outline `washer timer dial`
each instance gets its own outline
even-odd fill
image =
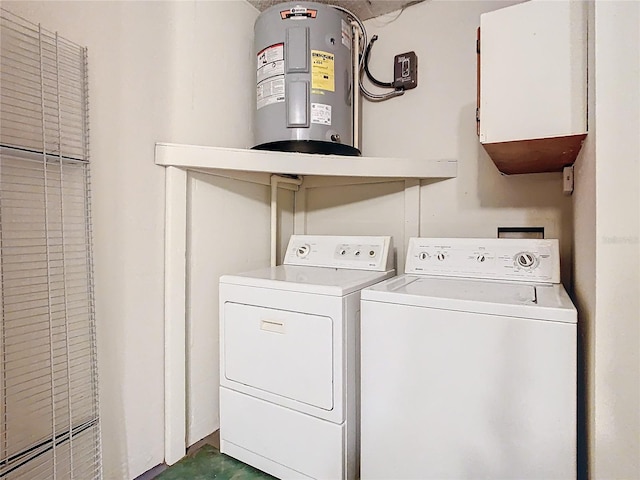
[[[514,262],[516,266],[527,270],[534,269],[538,265],[539,261],[536,255],[530,252],[519,252],[515,257]]]

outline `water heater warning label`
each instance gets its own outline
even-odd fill
[[[314,124],[331,125],[331,105],[316,103],[311,103],[311,123]]]
[[[257,83],[259,83],[265,79],[277,75],[284,74],[284,43],[279,43],[266,48],[261,51],[257,54]]]
[[[278,43],[270,46],[260,51],[257,55],[257,75],[256,79],[257,87],[256,105],[258,109],[271,104],[285,101],[284,61],[284,43]]]
[[[285,101],[285,84],[284,75],[278,75],[278,76],[267,79],[259,83],[257,86],[256,107],[260,109],[268,105]]]
[[[330,53],[316,50],[311,50],[312,58],[312,89],[323,90],[333,92],[335,91],[334,58],[334,55]]]

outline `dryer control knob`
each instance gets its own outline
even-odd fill
[[[296,256],[300,258],[304,258],[305,257],[309,254],[310,250],[310,246],[307,244],[305,244],[298,247],[297,246],[296,252]]]
[[[429,254],[425,252],[421,252],[418,254],[418,258],[423,261],[428,259],[429,258]]]

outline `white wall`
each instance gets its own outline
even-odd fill
[[[595,462],[593,466],[593,478],[640,478],[640,189],[640,2],[595,2],[596,137],[596,298],[594,378],[595,386]]]
[[[420,234],[426,236],[496,237],[497,227],[543,226],[547,238],[560,238],[563,281],[570,285],[572,254],[572,200],[562,195],[561,177],[560,173],[511,176],[502,176],[478,142],[475,119],[476,97],[476,62],[475,43],[480,14],[518,2],[462,1],[433,1],[410,7],[395,20],[396,13],[365,22],[370,36],[379,34],[371,58],[371,70],[381,81],[391,79],[393,55],[413,50],[418,54],[418,87],[399,98],[381,103],[363,103],[363,154],[374,156],[402,156],[418,158],[453,158],[458,160],[458,175],[456,179],[421,183]],[[314,188],[307,203],[307,232],[318,233],[331,229],[331,233],[337,233],[338,226],[349,233],[391,233],[398,249],[406,248],[403,226],[404,219],[402,182],[389,184],[349,187]]]
[[[573,268],[574,290],[573,300],[578,312],[578,330],[579,334],[578,353],[578,394],[579,398],[578,403],[578,461],[580,478],[587,478],[587,472],[589,467],[588,452],[593,452],[594,442],[593,419],[588,409],[592,405],[594,384],[586,379],[592,375],[590,371],[594,356],[594,321],[596,309],[596,172],[595,151],[597,134],[595,116],[595,37],[594,33],[595,23],[593,2],[589,2],[588,14],[588,134],[574,165],[574,191],[573,195],[574,213],[574,263]]]
[[[393,235],[395,253],[401,264],[404,258],[405,222],[404,181],[396,181],[381,183],[367,183],[355,185],[334,185],[335,180],[327,178],[322,180],[309,180],[303,187],[298,195],[306,195],[305,224],[307,234],[352,235]]]
[[[253,21],[258,13],[243,0],[210,2],[59,2],[3,1],[2,6],[77,43],[88,47],[96,301],[104,471],[106,480],[133,478],[163,461],[163,426],[164,404],[163,365],[164,352],[163,325],[164,172],[164,168],[154,165],[154,144],[159,141],[243,147],[250,143],[251,132],[246,123],[252,105],[251,96],[229,95],[229,84],[241,88],[252,88],[251,80]],[[230,82],[227,75],[232,71],[237,72]],[[211,185],[224,191],[225,185]]]
[[[588,147],[578,162],[575,206],[576,270],[576,295],[581,321],[587,334],[587,388],[588,394],[589,466],[591,479],[639,478],[640,473],[640,196],[638,189],[640,178],[640,3],[617,1],[591,3],[590,108],[590,127]]]

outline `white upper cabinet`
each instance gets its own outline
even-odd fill
[[[481,15],[480,30],[480,86],[479,113],[480,125],[479,134],[481,142],[502,173],[522,173],[561,170],[563,166],[573,164],[587,131],[587,31],[586,2],[575,0],[533,0]]]

